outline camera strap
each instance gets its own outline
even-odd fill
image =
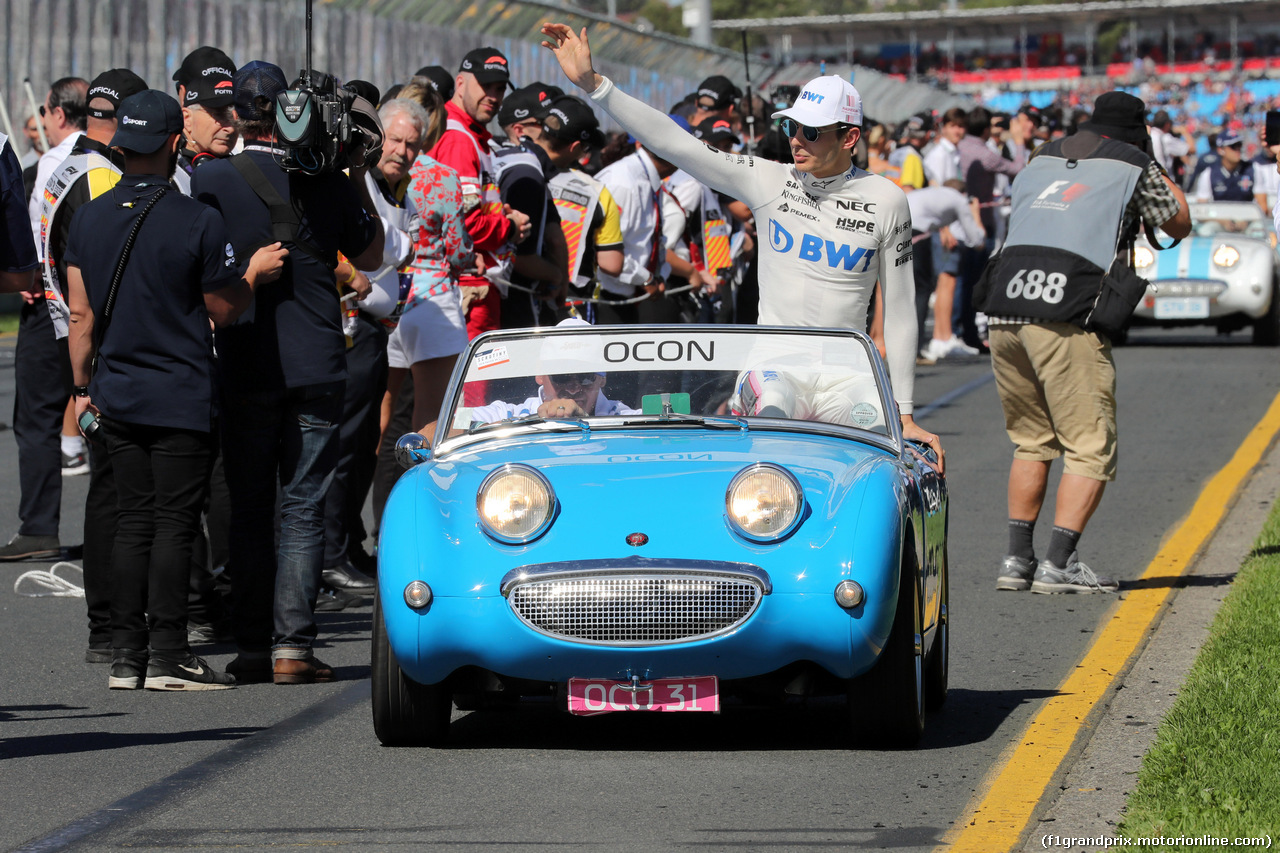
[[[270,242],[278,242],[297,249],[319,261],[327,268],[333,267],[317,246],[300,238],[301,219],[293,205],[282,197],[261,169],[246,152],[230,157],[232,164],[263,203],[267,205],[271,219],[272,239],[251,247],[248,255]]]
[[[137,237],[143,223],[157,203],[169,190],[169,185],[161,185],[139,213],[125,242],[111,279],[101,318],[95,318],[94,330],[95,346],[90,368],[90,376],[95,373],[102,342],[111,317],[123,274]]]

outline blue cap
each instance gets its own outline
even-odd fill
[[[151,88],[126,97],[121,103],[117,111],[118,126],[109,145],[142,154],[151,154],[160,149],[171,136],[182,133],[183,127],[182,111],[176,99],[165,93]]]
[[[238,117],[244,121],[260,121],[274,118],[276,97],[281,92],[287,89],[288,85],[283,71],[272,63],[256,60],[250,62],[238,70],[233,77],[234,93],[234,103]],[[267,106],[259,99],[265,99]]]
[[[1227,129],[1218,134],[1216,144],[1219,147],[1228,147],[1243,143],[1242,136],[1236,131]]]

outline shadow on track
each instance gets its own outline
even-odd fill
[[[27,737],[0,738],[0,759],[6,759],[101,751],[152,745],[184,744],[194,741],[236,741],[260,731],[263,727],[228,727],[200,730],[187,730],[164,733],[128,733],[93,731],[55,734]]]

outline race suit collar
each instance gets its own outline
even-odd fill
[[[453,118],[462,124],[472,132],[483,148],[493,138],[491,133],[483,126],[477,123],[476,119],[468,114],[452,101],[445,102],[445,108],[449,118]]]

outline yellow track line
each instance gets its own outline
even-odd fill
[[[974,796],[978,801],[945,837],[938,851],[986,853],[1014,850],[1024,834],[1035,809],[1082,730],[1089,726],[1093,709],[1140,648],[1173,585],[1155,584],[1148,587],[1129,590],[1111,613],[1109,623],[1099,632],[1081,661],[1034,718],[1016,746],[988,774],[985,791]],[[1216,529],[1241,484],[1259,462],[1280,429],[1280,395],[1276,396],[1265,415],[1247,436],[1230,461],[1208,482],[1188,515],[1149,564],[1141,580],[1181,576]]]

